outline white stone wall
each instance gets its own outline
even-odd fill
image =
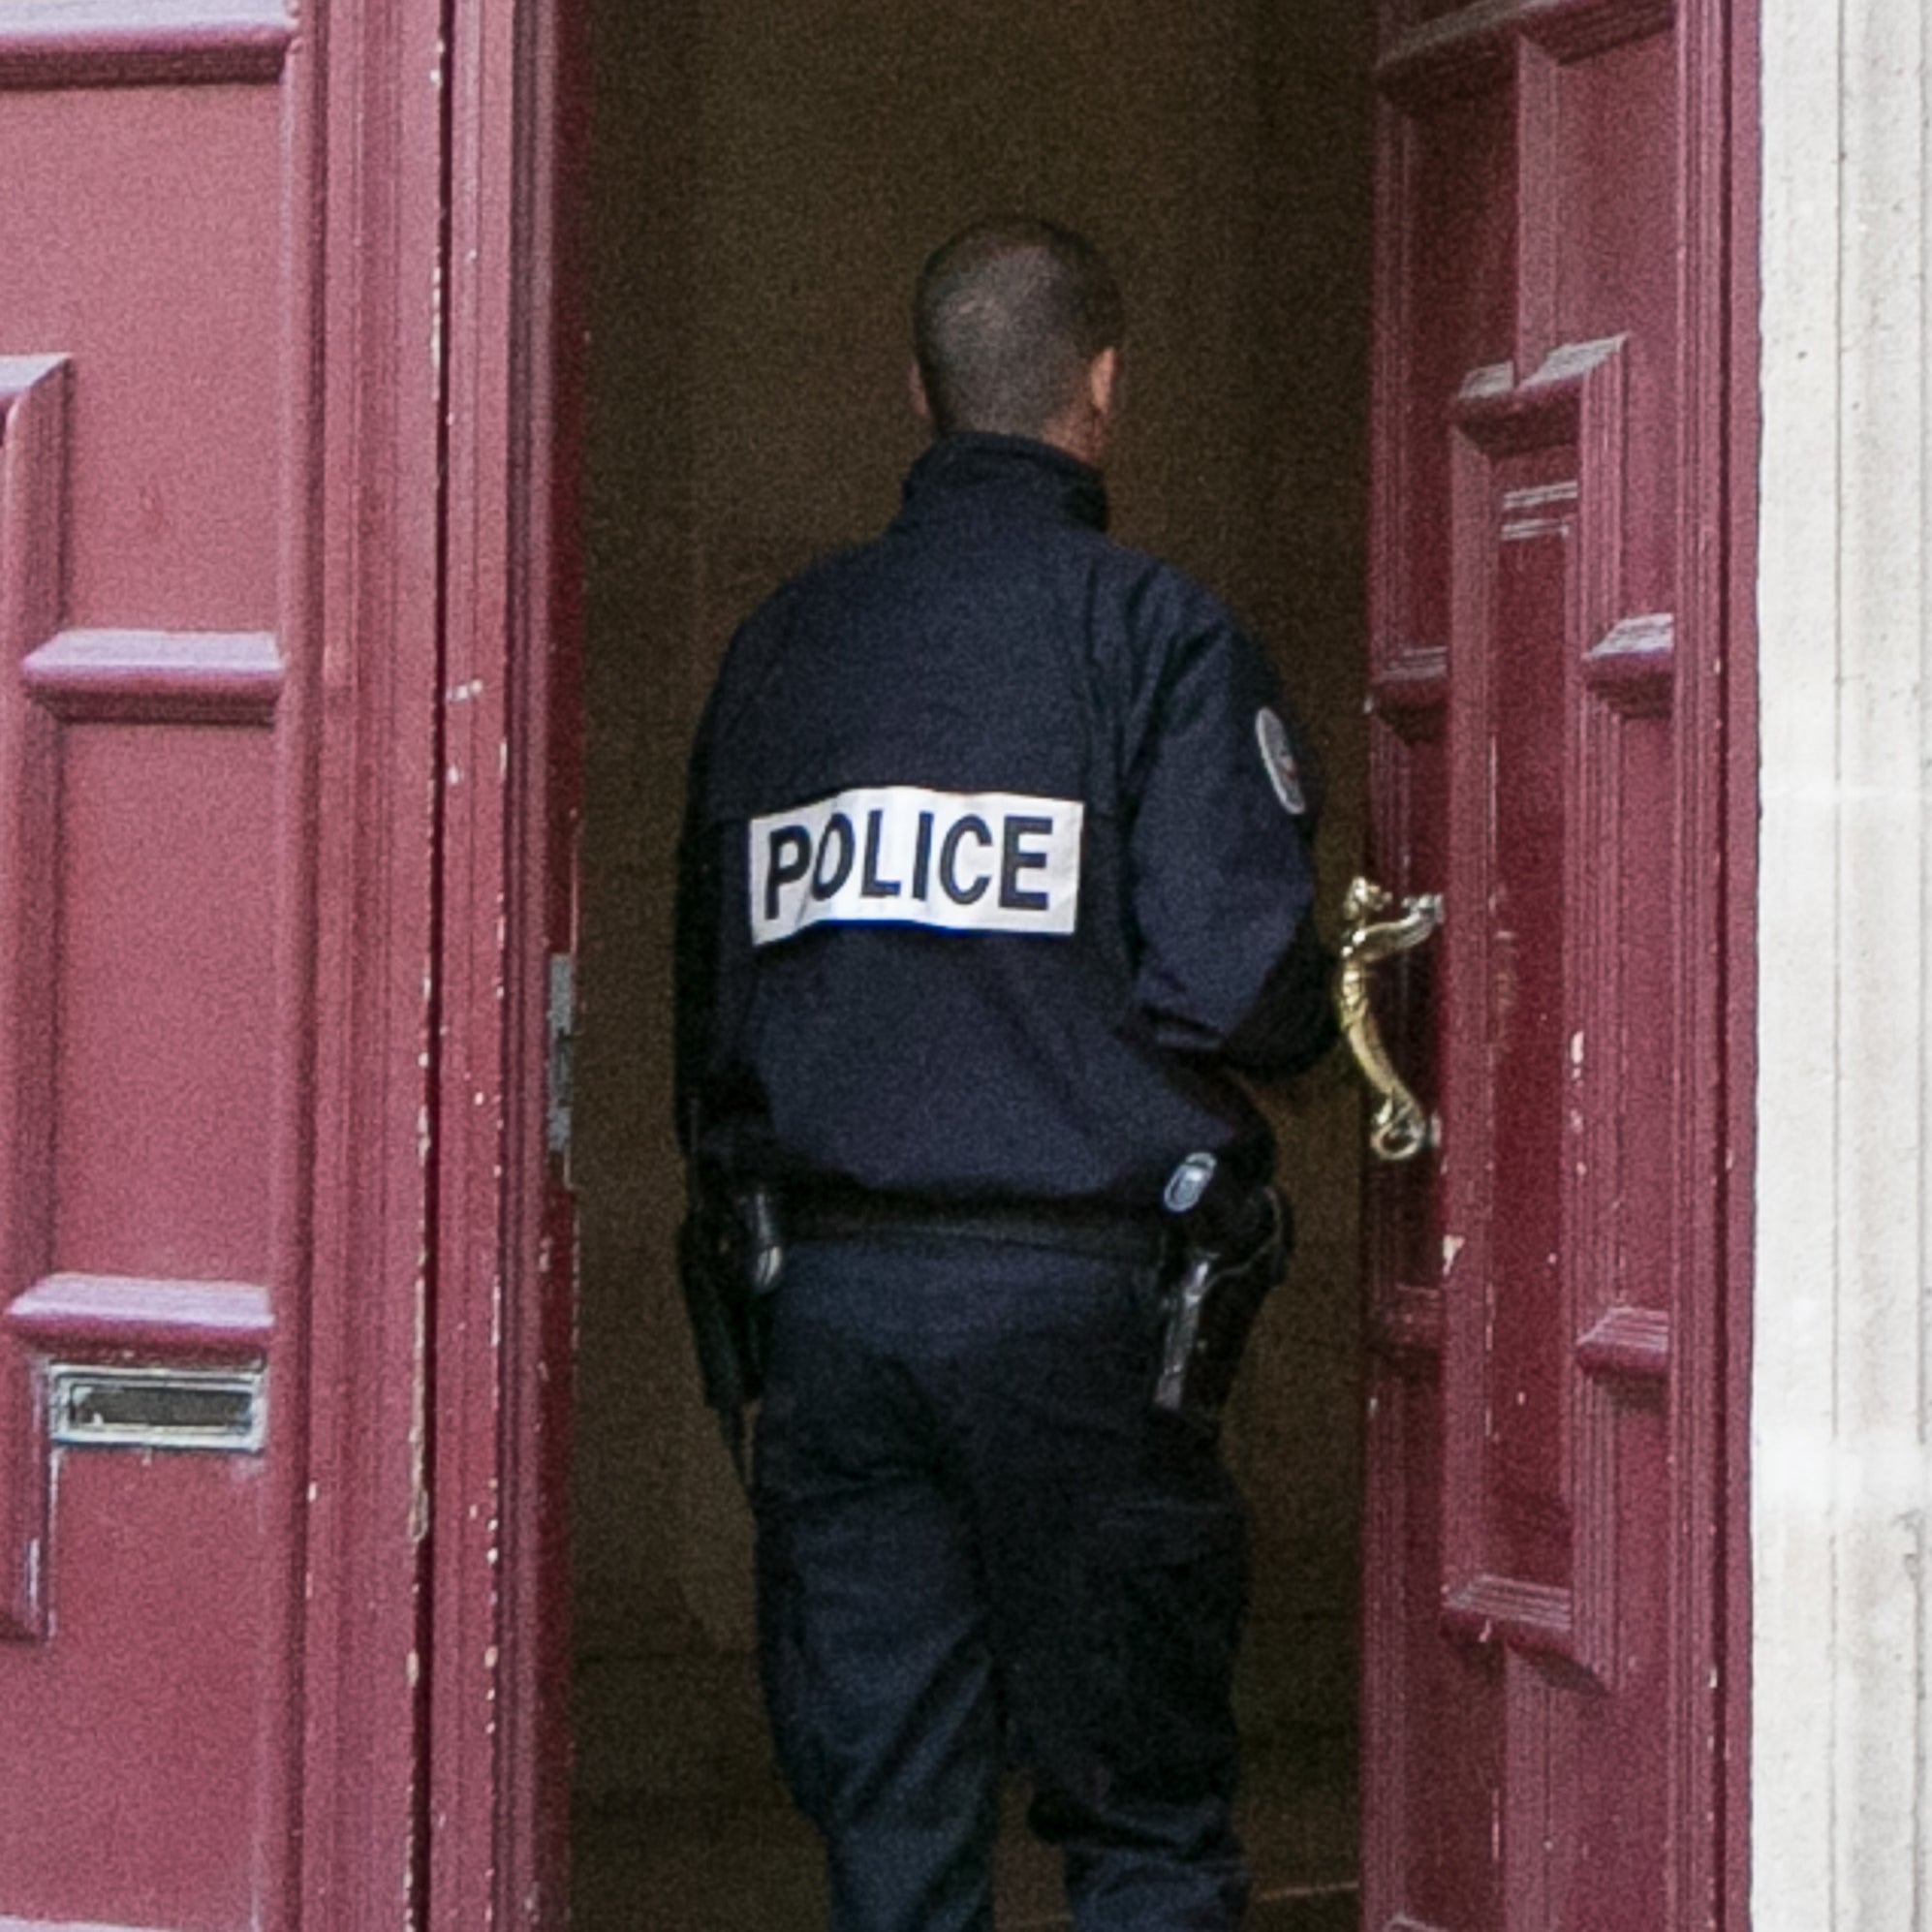
[[[1932,1804],[1929,1800],[1927,1504],[1932,1503],[1926,1269],[1932,1200],[1927,1023],[1932,850],[1927,830],[1928,469],[1928,27],[1923,0],[1763,0],[1764,221],[1762,534],[1761,584],[1762,734],[1760,1129],[1753,1435],[1754,1615],[1753,1932],[1932,1932]]]

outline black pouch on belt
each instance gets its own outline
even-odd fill
[[[677,1238],[679,1271],[705,1400],[717,1415],[728,1447],[741,1477],[745,1475],[744,1411],[763,1394],[773,1297],[784,1264],[784,1244],[774,1194],[761,1186],[729,1187],[694,1169],[686,1217]]]
[[[1206,1426],[1215,1424],[1228,1398],[1255,1321],[1268,1293],[1282,1279],[1293,1243],[1293,1223],[1285,1199],[1271,1185],[1244,1186],[1209,1154],[1197,1154],[1182,1163],[1169,1183],[1164,1203],[1174,1222],[1176,1240],[1164,1295],[1165,1317],[1160,1363],[1153,1399],[1156,1408]]]

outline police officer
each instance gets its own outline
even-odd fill
[[[1012,1757],[1032,1780],[1032,1826],[1061,1847],[1070,1905],[1080,1932],[1221,1932],[1242,1918],[1248,1877],[1230,1813],[1237,1760],[1230,1680],[1245,1595],[1245,1521],[1209,1429],[1152,1405],[1171,1219],[1209,1172],[1258,1187],[1273,1161],[1268,1131],[1231,1075],[1293,1072],[1328,1044],[1324,959],[1311,930],[1311,779],[1265,658],[1210,595],[1169,566],[1107,540],[1102,470],[1119,389],[1123,306],[1108,268],[1087,240],[1043,220],[1002,218],[967,229],[927,262],[916,294],[917,398],[935,433],[886,533],[786,584],[737,633],[701,726],[691,770],[678,926],[679,1115],[689,1160],[775,1193],[787,1243],[758,1426],[755,1493],[762,1668],[780,1763],[795,1799],[824,1834],[838,1932],[957,1932],[989,1926],[999,1775]]]

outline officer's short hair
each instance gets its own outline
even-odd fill
[[[1003,216],[975,223],[940,246],[926,262],[918,284],[914,314],[917,358],[935,428],[942,435],[967,429],[1034,437],[1074,400],[1092,358],[1122,340],[1125,311],[1117,283],[1099,250],[1083,236],[1043,218]]]

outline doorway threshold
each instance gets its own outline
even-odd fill
[[[573,1932],[634,1932],[638,1926],[675,1926],[678,1932],[823,1932],[825,1914],[821,1850],[814,1831],[788,1806],[772,1778],[737,1801],[639,1797],[578,1806],[573,1844]],[[1352,1751],[1310,1751],[1305,1740],[1250,1746],[1239,1821],[1256,1868],[1250,1932],[1354,1932],[1358,1905],[1356,1798]],[[1009,1932],[1055,1932],[1069,1924],[1061,1898],[1057,1854],[1031,1838],[1024,1826],[1025,1791],[1015,1785],[1008,1793],[998,1870],[999,1924]]]

